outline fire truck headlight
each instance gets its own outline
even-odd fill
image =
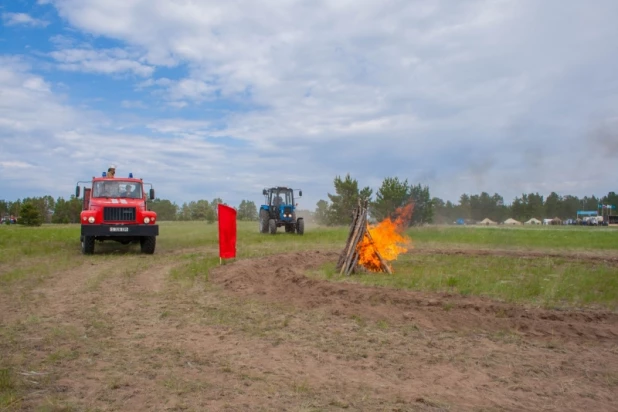
[[[92,224],[93,223],[95,222],[95,218],[92,216],[91,216],[88,218],[88,222]]]
[[[150,219],[149,217],[145,217],[143,221],[144,221],[145,225],[146,224],[150,223]]]

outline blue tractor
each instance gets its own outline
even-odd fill
[[[304,219],[296,217],[294,197],[294,189],[283,187],[275,187],[262,190],[265,197],[265,204],[261,205],[259,215],[259,227],[260,233],[265,233],[276,234],[278,227],[284,227],[286,233],[296,233],[300,235],[304,234]],[[302,197],[302,190],[298,190],[299,197]]]

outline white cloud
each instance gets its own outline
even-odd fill
[[[58,67],[64,70],[107,74],[130,73],[143,77],[148,77],[153,73],[154,69],[153,67],[140,62],[138,57],[134,54],[122,49],[97,49],[73,48],[71,49],[63,49],[49,53],[52,58],[58,62]]]
[[[44,20],[35,18],[27,14],[23,13],[15,13],[7,12],[2,14],[2,19],[5,25],[10,26],[18,26],[20,25],[36,27],[45,27],[50,23]]]
[[[30,164],[22,161],[3,161],[1,162],[0,163],[0,167],[1,167],[8,170],[11,169],[24,169],[31,168],[34,166]]]
[[[123,131],[123,122],[111,120],[103,114],[78,108],[65,103],[63,98],[53,92],[54,86],[39,76],[32,74],[32,68],[19,59],[2,57],[0,61],[0,95],[7,99],[0,99],[0,168],[3,177],[0,181],[0,191],[6,199],[47,194],[68,198],[77,180],[86,180],[102,171],[111,163],[117,164],[119,176],[131,172],[154,184],[159,195],[177,202],[225,196],[229,202],[239,202],[242,198],[258,201],[263,180],[274,181],[279,172],[275,169],[266,172],[271,160],[256,157],[252,147],[232,147],[208,134],[212,126],[209,122],[180,119],[143,119],[127,126],[146,125],[154,134],[131,132],[129,127]],[[282,159],[280,165],[291,170],[297,162],[293,159]],[[259,172],[248,171],[237,166],[242,165]],[[296,175],[288,174],[287,179],[292,179]]]
[[[612,133],[591,135],[615,116],[618,98],[614,80],[617,67],[618,26],[612,21],[618,6],[613,0],[600,0],[594,8],[575,1],[473,0],[467,2],[410,0],[313,2],[270,0],[258,3],[246,2],[147,0],[53,0],[60,14],[72,27],[94,37],[121,43],[118,48],[98,50],[57,39],[63,48],[51,56],[65,69],[117,75],[129,73],[148,78],[134,85],[137,93],[152,91],[153,102],[147,104],[174,119],[144,120],[145,126],[159,137],[122,135],[143,145],[164,148],[172,144],[214,143],[195,149],[217,151],[237,168],[233,169],[219,158],[207,160],[212,176],[238,176],[237,188],[271,185],[270,178],[298,179],[309,184],[318,199],[331,189],[333,176],[350,172],[365,185],[395,175],[415,181],[423,178],[437,195],[457,198],[462,191],[498,191],[508,199],[522,191],[562,186],[580,194],[610,189],[614,182],[596,171],[613,166],[608,151],[593,150],[591,142],[602,140],[602,147],[615,148]],[[202,174],[201,160],[174,149],[164,161],[176,165],[175,156],[186,156],[184,167]],[[215,120],[196,125],[182,118],[183,112],[206,116],[206,109],[220,110]],[[164,78],[152,76],[156,67],[182,66],[182,79],[167,71]],[[145,98],[123,96],[118,103],[126,107]],[[119,119],[109,118],[106,122],[118,130]],[[172,140],[159,147],[161,134]]]
[[[129,109],[145,109],[148,107],[142,101],[138,100],[123,100],[121,103],[121,107]]]

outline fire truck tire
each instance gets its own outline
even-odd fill
[[[269,222],[269,230],[270,234],[276,234],[277,230],[277,227],[275,219],[270,219]]]
[[[92,254],[94,253],[95,245],[95,240],[94,236],[82,236],[81,243],[82,254]]]
[[[299,218],[298,220],[297,218],[297,223],[296,228],[297,234],[302,235],[304,234],[304,220],[303,218]]]
[[[155,250],[156,244],[156,236],[145,236],[140,239],[140,242],[141,252],[145,254],[153,254]]]

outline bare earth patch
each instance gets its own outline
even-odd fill
[[[213,269],[208,277],[171,282],[169,272],[184,265],[177,253],[86,258],[72,270],[55,272],[33,289],[18,289],[21,293],[0,301],[0,351],[3,357],[0,367],[9,371],[18,396],[9,406],[9,410],[251,410],[316,411],[320,410],[459,411],[615,410],[618,387],[618,314],[606,311],[561,310],[553,311],[503,303],[487,299],[374,288],[347,282],[333,283],[304,276],[306,272],[337,259],[337,252],[311,251],[239,261]]]

